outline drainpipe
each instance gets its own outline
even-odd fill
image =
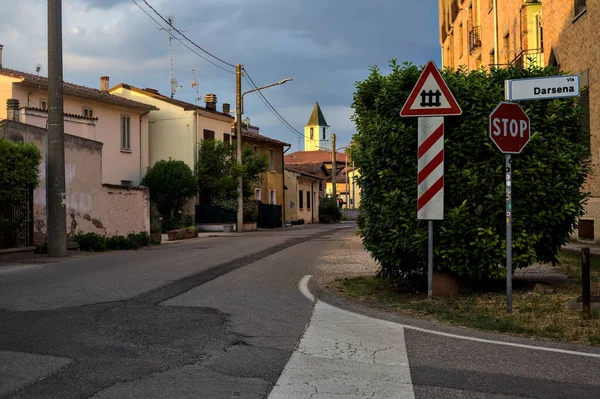
[[[286,150],[282,152],[282,195],[283,193],[282,200],[282,227],[285,227],[285,207],[286,202],[285,195],[285,166],[284,168],[285,163],[284,159],[285,153],[291,149],[291,145],[290,144]]]
[[[139,129],[140,157],[139,161],[140,179],[140,183],[142,179],[143,178],[142,171],[143,156],[142,147],[142,120],[143,116],[149,114],[150,112],[151,111],[146,111],[140,115],[139,122]],[[148,134],[149,136],[149,131]]]
[[[497,0],[493,0],[494,16],[494,64],[497,65],[498,63],[498,17]]]

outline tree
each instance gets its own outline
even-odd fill
[[[445,214],[443,222],[436,222],[434,264],[439,269],[471,280],[505,278],[505,194],[504,157],[488,137],[488,115],[504,99],[504,80],[557,75],[557,71],[551,68],[532,67],[528,69],[512,67],[486,71],[446,70],[442,73],[463,110],[463,115],[445,119]],[[351,155],[361,173],[358,182],[361,188],[361,218],[360,231],[364,244],[381,266],[380,275],[400,279],[412,276],[423,276],[426,269],[427,222],[416,219],[417,179],[417,118],[400,118],[399,112],[423,70],[410,64],[399,65],[392,60],[392,72],[385,76],[374,66],[368,79],[356,84],[353,106],[357,132]],[[531,121],[532,139],[521,154],[513,157],[513,264],[515,268],[525,267],[536,261],[557,262],[556,254],[577,225],[578,218],[582,216],[587,194],[580,191],[590,170],[589,165],[582,161],[589,140],[582,126],[582,110],[572,98],[521,102]]]
[[[242,154],[242,169],[236,161],[236,146],[216,140],[205,140],[199,145],[198,160],[196,167],[196,174],[198,178],[199,194],[201,203],[211,205],[217,204],[222,205],[231,204],[228,208],[237,209],[238,179],[241,170],[243,181],[243,190],[244,198],[249,200],[253,195],[253,191],[260,180],[260,174],[268,171],[268,156],[255,153],[252,148],[246,147]]]
[[[38,186],[39,179],[41,156],[40,150],[32,143],[13,142],[5,139],[0,139],[0,203],[6,203],[10,202],[15,203],[27,200],[27,191]]]
[[[237,198],[237,178],[239,175],[239,167],[235,157],[235,147],[228,143],[215,140],[203,140],[198,147],[198,158],[196,166],[196,174],[198,181],[198,186],[200,203],[210,205],[225,200],[233,198]]]
[[[186,200],[197,194],[198,188],[196,179],[191,169],[182,161],[169,159],[159,161],[149,168],[141,183],[141,185],[149,189],[151,200],[155,205],[160,214],[165,218],[171,218],[179,213]]]
[[[254,190],[260,181],[260,175],[263,173],[268,171],[269,165],[268,157],[266,154],[262,155],[258,153],[254,152],[252,148],[246,147],[243,152],[242,156],[243,164],[243,191],[244,199],[251,199],[254,195]]]

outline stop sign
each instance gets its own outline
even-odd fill
[[[502,153],[519,154],[530,140],[530,119],[519,105],[515,103],[504,102],[499,104],[489,116],[489,133],[491,138]]]

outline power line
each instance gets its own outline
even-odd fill
[[[234,64],[227,62],[211,53],[206,50],[194,42],[172,25],[153,7],[145,0],[142,0],[148,7],[166,23],[172,27],[179,34],[193,45],[199,49],[206,54],[228,66],[235,68]]]
[[[271,112],[289,129],[294,133],[303,138],[304,138],[304,134],[301,133],[282,117],[279,113],[271,104],[261,92],[257,91],[256,93],[260,96],[259,97]],[[248,73],[246,69],[244,69],[245,74],[244,75],[245,79],[255,88],[259,88],[252,79]]]
[[[180,43],[189,50],[203,59],[209,63],[229,73],[234,74],[235,72],[225,68],[221,66],[210,60],[190,47],[185,43],[177,37],[169,32],[169,35]],[[143,7],[134,0],[131,1],[139,8],[150,18],[160,27],[164,30],[169,30],[166,28],[143,8]],[[176,28],[170,26],[174,29]]]

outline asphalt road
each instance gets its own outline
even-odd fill
[[[575,346],[534,341],[452,328],[387,314],[345,301],[324,287],[334,277],[374,272],[376,266],[364,251],[352,225],[310,226],[180,242],[134,252],[118,252],[75,258],[53,264],[0,267],[0,397],[35,398],[259,398],[405,397],[410,398],[600,398],[600,351]],[[535,348],[559,348],[554,353]]]

